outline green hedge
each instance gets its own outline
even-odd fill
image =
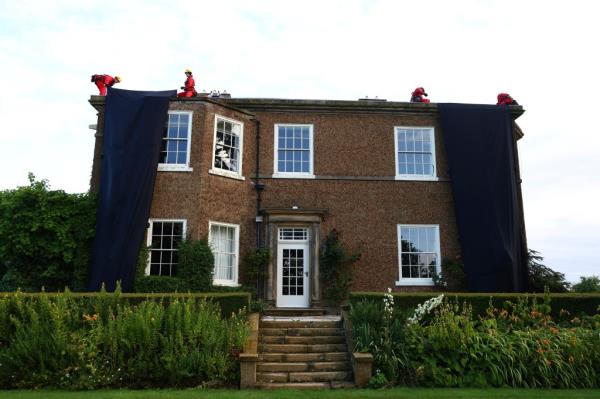
[[[248,305],[249,295],[241,293],[207,294],[162,294],[80,293],[28,294],[18,293],[0,295],[0,389],[13,388],[29,389],[44,387],[75,389],[93,389],[109,387],[145,388],[152,387],[188,387],[236,384],[239,379],[239,365],[238,356],[249,333],[245,312],[230,313]]]
[[[600,294],[585,294],[567,293],[565,294],[550,294],[552,313],[553,316],[557,316],[562,308],[573,315],[594,315],[600,305]],[[490,304],[490,299],[494,307],[501,307],[505,301],[509,301],[516,302],[518,298],[525,296],[542,300],[545,294],[498,293],[444,293],[445,296],[452,299],[456,299],[461,303],[466,301],[472,305],[474,315],[483,315]],[[411,311],[424,301],[442,294],[438,292],[403,293],[393,293],[395,306],[399,310]],[[354,304],[362,300],[382,301],[384,293],[366,292],[355,292],[350,295],[350,303]]]
[[[251,294],[246,292],[218,292],[214,293],[121,293],[117,294],[101,293],[68,293],[68,296],[79,302],[82,313],[90,313],[98,300],[109,302],[115,305],[120,304],[138,304],[146,300],[161,301],[166,304],[170,303],[174,299],[193,298],[197,300],[206,300],[219,305],[222,316],[226,317],[245,308],[248,310],[251,298]],[[21,297],[32,298],[43,296],[47,296],[50,300],[62,297],[65,293],[18,293]],[[18,295],[15,293],[0,293],[0,299]]]

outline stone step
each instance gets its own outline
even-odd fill
[[[312,328],[261,328],[259,333],[263,336],[325,336],[344,335],[344,330],[340,328],[326,328],[314,327]]]
[[[324,315],[328,312],[323,308],[268,308],[263,311],[263,314],[269,316],[315,316]]]
[[[262,372],[290,372],[313,371],[350,371],[350,365],[348,361],[339,361],[335,362],[331,362],[259,362],[257,365],[257,371]]]
[[[289,382],[317,382],[336,381],[340,381],[351,380],[352,376],[352,373],[348,371],[325,371],[321,372],[289,372]]]
[[[273,329],[305,328],[341,328],[341,321],[331,320],[316,320],[312,319],[304,320],[300,319],[290,320],[268,320],[260,319],[260,328],[261,330],[266,328]]]
[[[332,352],[343,352],[347,351],[346,344],[272,344],[259,344],[258,349],[258,353],[309,353]]]
[[[259,342],[265,344],[308,344],[312,345],[323,344],[345,344],[345,337],[340,335],[337,336],[260,336]]]
[[[315,382],[293,383],[258,383],[255,388],[262,389],[287,389],[291,390],[314,389],[312,390],[321,389],[334,389],[355,388],[355,383],[348,381],[333,381],[329,382]]]
[[[325,371],[321,372],[256,372],[257,382],[264,383],[274,383],[297,382],[320,382],[343,381],[350,381],[352,377],[352,373],[348,371]]]
[[[256,388],[261,389],[265,389],[269,390],[276,389],[283,389],[296,390],[309,389],[313,390],[322,389],[330,389],[332,384],[328,382],[310,382],[308,383],[257,383]]]
[[[328,352],[324,353],[258,353],[259,361],[264,362],[312,362],[335,361],[345,361],[349,360],[349,356],[348,352]]]

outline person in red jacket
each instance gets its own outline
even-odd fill
[[[190,69],[186,69],[185,74],[187,78],[184,84],[185,85],[180,88],[185,91],[178,93],[178,97],[193,97],[197,95],[197,93],[195,89],[195,82]]]
[[[505,93],[499,93],[497,96],[497,105],[519,105],[516,100],[513,99],[509,94]]]
[[[112,76],[104,74],[95,74],[91,76],[91,81],[96,84],[99,90],[101,96],[106,96],[107,92],[107,87],[111,87],[115,84],[121,82],[121,77],[119,76],[112,77]]]
[[[423,97],[423,96],[427,97],[428,95],[423,87],[417,87],[412,93],[410,102],[415,102],[430,103],[430,100]]]

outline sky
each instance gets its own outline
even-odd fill
[[[576,283],[580,276],[600,275],[600,213],[597,206],[600,198],[600,136],[596,95],[600,92],[599,7],[594,1],[433,1],[325,1],[166,1],[0,0],[0,191],[27,184],[28,171],[49,181],[51,188],[74,192],[88,191],[95,132],[87,127],[96,122],[95,111],[88,102],[90,95],[98,93],[89,76],[95,73],[119,74],[124,79],[119,88],[137,90],[163,90],[179,88],[185,80],[183,69],[192,67],[198,90],[226,90],[236,97],[354,100],[366,96],[406,102],[416,86],[425,86],[431,101],[494,104],[498,92],[509,92],[527,111],[517,120],[525,134],[519,145],[528,246],[544,255],[544,263]]]

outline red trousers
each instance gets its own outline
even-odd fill
[[[177,94],[178,97],[193,97],[194,95],[194,91],[184,91],[182,92]]]
[[[107,87],[104,82],[100,79],[99,79],[94,82],[95,84],[98,88],[101,96],[106,96],[107,94]]]

